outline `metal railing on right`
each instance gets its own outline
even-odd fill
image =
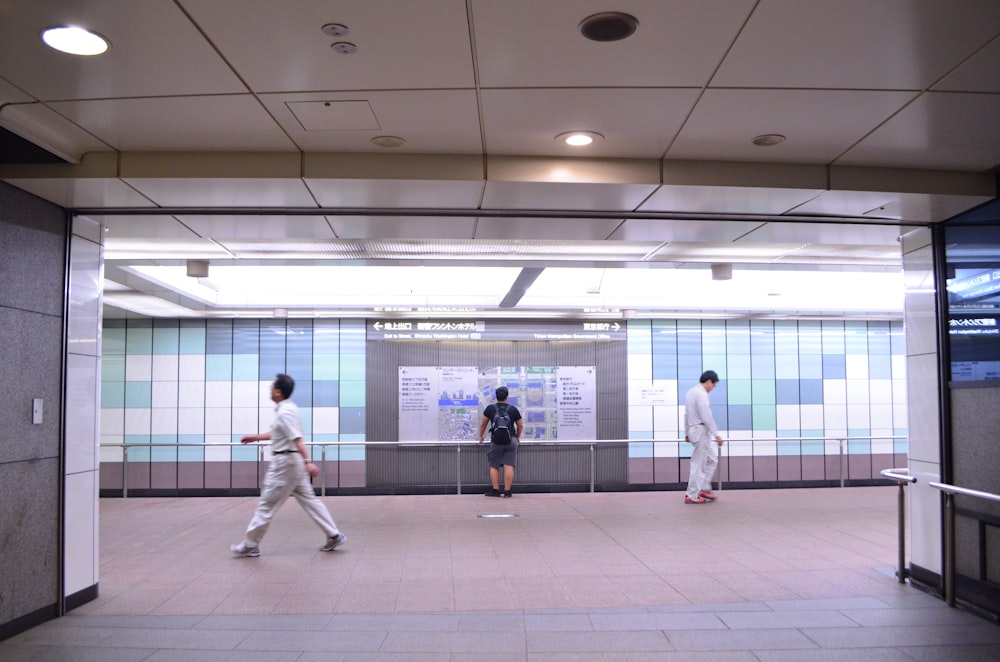
[[[898,515],[898,553],[897,578],[899,583],[905,583],[907,575],[905,556],[905,543],[906,537],[905,528],[906,524],[905,513],[905,485],[917,483],[917,478],[910,475],[908,468],[893,468],[880,471],[881,476],[896,481],[898,485],[897,507]]]
[[[954,607],[956,603],[955,580],[955,516],[954,495],[961,495],[1000,503],[1000,495],[992,493],[979,491],[938,482],[929,482],[930,487],[937,489],[944,493],[945,505],[944,538],[944,553],[942,573],[943,577],[945,600],[949,606]]]

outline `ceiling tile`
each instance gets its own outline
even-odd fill
[[[207,96],[59,102],[51,104],[54,109],[116,149],[134,151],[232,150],[236,151],[251,150],[266,151],[289,150],[295,147],[255,99],[248,95],[232,96]]]
[[[671,220],[650,219],[629,219],[622,224],[610,238],[615,240],[630,241],[720,243],[732,242],[760,225],[760,221]]]
[[[497,218],[483,217],[478,220],[475,235],[475,239],[498,239],[509,238],[519,240],[570,240],[595,241],[607,239],[623,221],[619,219],[566,218],[550,219],[529,217]]]
[[[804,90],[712,90],[704,93],[668,152],[670,159],[728,160],[818,164],[828,164],[916,96],[909,92]],[[781,134],[788,140],[770,147],[758,147],[750,141],[760,134]]]
[[[129,1],[81,2],[74,0],[47,0],[43,2],[18,2],[16,12],[5,8],[0,26],[0,75],[39,100],[101,99],[123,97],[240,93],[248,91],[225,61],[174,2]],[[40,38],[41,31],[54,24],[88,26],[110,40],[111,48],[103,55],[91,57],[72,57],[49,48]]]
[[[931,85],[996,35],[1000,19],[1000,3],[974,0],[881,0],[875,5],[869,0],[768,0],[758,5],[712,80],[712,87],[770,87],[921,90]]]
[[[480,83],[485,88],[540,87],[604,87],[617,86],[702,87],[707,82],[755,3],[747,0],[720,2],[664,2],[660,0],[634,0],[611,7],[602,2],[515,0],[473,0],[472,8]],[[582,37],[578,25],[587,16],[612,9],[626,11],[638,19],[639,27],[631,37],[618,42],[595,42]]]
[[[1000,39],[995,39],[961,65],[946,76],[931,88],[936,91],[964,91],[1000,93]]]
[[[476,96],[473,90],[405,90],[392,92],[376,91],[354,92],[321,92],[305,94],[270,94],[261,96],[260,101],[302,151],[373,152],[461,154],[482,154],[482,144]],[[346,102],[369,105],[375,126],[346,129],[307,130],[291,111],[290,105],[325,103],[335,104]],[[402,138],[407,142],[400,147],[388,150],[374,146],[370,139],[381,135],[390,135]]]
[[[6,182],[65,208],[147,207],[155,206],[153,202],[118,178],[90,178],[84,179],[62,178],[39,178],[35,179],[5,178]]]
[[[697,89],[627,89],[482,90],[483,118],[487,152],[491,154],[579,157],[609,157],[660,158],[684,120],[698,96]],[[559,133],[582,130],[602,134],[604,138],[584,148],[572,148],[554,139]]]
[[[724,186],[681,186],[663,185],[642,205],[639,211],[666,211],[706,213],[760,214],[771,215],[782,214],[818,195],[822,189],[796,189]]]
[[[315,202],[301,179],[265,179],[253,178],[233,179],[179,178],[124,178],[130,185],[147,196],[159,206],[174,207],[317,207]]]
[[[185,215],[178,215],[178,220],[198,235],[202,237],[226,239],[263,239],[308,238],[334,238],[334,233],[324,217],[320,216],[260,215]]]
[[[365,0],[298,0],[291,11],[287,0],[255,0],[250,12],[244,0],[181,0],[212,43],[226,54],[226,59],[255,92],[291,92],[315,90],[364,90],[474,87],[474,80],[467,16],[464,0],[381,0],[375,3]],[[343,37],[329,37],[320,30],[327,23],[341,23],[351,31]],[[351,55],[338,54],[330,46],[339,40],[356,44],[357,52]]]
[[[421,239],[474,239],[475,218],[465,217],[413,217],[391,216],[328,216],[327,220],[338,237],[346,239],[383,239],[398,238]]]
[[[656,189],[655,185],[635,184],[568,183],[558,182],[499,182],[487,181],[482,205],[484,209],[569,210],[632,211]]]
[[[106,227],[106,240],[137,239],[194,239],[199,236],[188,226],[173,216],[135,215],[95,215],[90,217]]]
[[[350,179],[324,179],[307,177],[304,181],[320,206],[332,208],[420,208],[435,209],[458,208],[474,208],[478,206],[483,186],[481,181],[394,180]]]
[[[989,171],[1000,164],[1000,95],[971,93],[945,93],[931,92],[923,95],[847,152],[837,161],[837,165],[869,165],[895,167]]]

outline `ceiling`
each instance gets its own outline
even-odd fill
[[[610,316],[794,316],[899,317],[902,308],[901,235],[995,199],[1000,149],[1000,6],[995,0],[616,0],[297,0],[46,0],[0,1],[0,126],[14,135],[0,142],[0,180],[81,214],[80,224],[100,228],[105,246],[105,315],[112,316],[293,316]],[[81,25],[110,39],[110,51],[84,58],[53,51],[40,40],[40,31],[52,25]],[[595,42],[580,34],[583,19],[613,9],[638,19],[636,33],[621,41]],[[573,129],[600,134],[591,146],[573,149],[554,138]],[[209,261],[209,278],[187,276],[191,259]],[[712,280],[711,264],[733,265],[732,280]],[[786,139],[760,148],[751,139],[772,133]],[[11,142],[19,138],[48,152],[34,155]],[[380,136],[403,139],[398,147],[379,147]],[[341,24],[347,33],[330,37],[328,24]]]

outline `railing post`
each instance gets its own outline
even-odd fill
[[[593,493],[595,492],[595,479],[596,475],[595,458],[595,447],[592,442],[590,445],[590,492]]]
[[[321,447],[321,470],[322,474],[321,481],[321,488],[322,496],[325,497],[326,495],[326,469],[325,465],[326,459],[326,446],[324,443]]]
[[[457,473],[457,495],[461,495],[462,493],[461,468],[462,470],[461,459],[461,444],[456,442],[456,451]]]
[[[123,445],[123,459],[122,466],[123,464],[122,477],[122,499],[127,498],[127,475],[128,453],[128,445]]]
[[[897,575],[898,583],[904,584],[907,574],[905,560],[905,483],[901,482],[898,485],[898,566]]]
[[[955,607],[956,603],[955,586],[955,550],[954,527],[954,495],[945,491],[944,536],[944,544],[943,575],[945,600],[949,607]]]
[[[843,439],[839,439],[839,463],[840,485],[841,488],[845,487],[844,464],[844,446],[845,442]]]

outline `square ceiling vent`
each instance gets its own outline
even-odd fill
[[[381,128],[368,101],[364,100],[353,100],[351,101],[325,101],[291,102],[285,103],[290,111],[305,131],[341,131],[380,130]]]

